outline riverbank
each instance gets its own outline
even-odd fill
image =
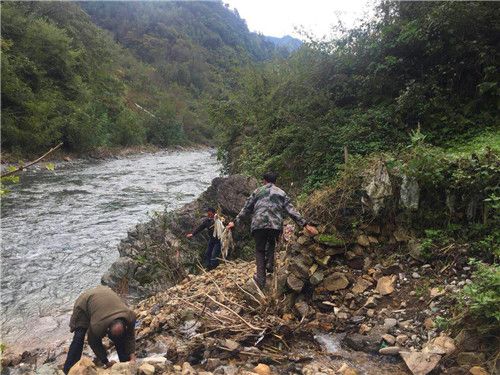
[[[137,154],[176,151],[195,151],[214,148],[213,146],[200,144],[188,145],[181,145],[164,148],[149,144],[144,145],[123,147],[103,147],[84,153],[75,153],[62,150],[57,150],[46,157],[42,162],[65,162],[83,159],[98,159],[103,160],[108,159],[125,157]],[[3,168],[9,165],[14,165],[25,164],[41,155],[21,155],[14,153],[6,152],[2,152],[0,162]]]
[[[479,190],[455,178],[453,188],[445,181],[429,190],[429,181],[410,178],[405,169],[388,167],[397,164],[378,155],[361,163],[356,161],[348,165],[335,184],[314,192],[303,201],[301,210],[319,229],[319,236],[311,237],[294,228],[286,230],[276,270],[269,279],[265,290],[259,290],[253,282],[254,262],[228,261],[213,271],[196,273],[188,268],[173,268],[161,259],[176,259],[175,266],[193,264],[196,254],[189,243],[183,242],[185,230],[173,231],[186,223],[190,226],[203,205],[198,202],[186,209],[187,215],[163,216],[130,233],[130,241],[123,241],[123,253],[132,260],[140,260],[148,266],[141,275],[154,276],[145,283],[154,285],[172,271],[181,270],[172,286],[164,285],[152,296],[139,302],[135,308],[138,316],[137,341],[141,360],[150,364],[151,373],[188,374],[376,374],[487,374],[496,372],[499,348],[494,315],[499,291],[494,289],[497,267],[493,260],[495,248],[494,237],[485,237],[495,227],[496,217],[487,200],[476,196]],[[469,162],[496,165],[496,156],[487,153],[460,162],[439,159],[439,171],[467,169]],[[207,190],[212,201],[225,203],[224,196],[242,193],[237,183],[220,190],[220,184],[215,183]],[[469,235],[479,227],[484,230],[474,237],[452,237],[452,230]],[[454,226],[441,227],[443,211],[449,220],[455,220]],[[232,219],[242,204],[235,201],[227,218]],[[455,197],[450,209],[448,201],[436,201],[435,196]],[[125,285],[131,276],[124,273],[115,285]],[[482,172],[481,184],[488,184],[495,179]],[[133,279],[141,285],[142,280],[133,273]],[[474,197],[464,194],[474,188]],[[474,256],[483,261],[469,261]],[[136,373],[130,367],[127,374]],[[427,174],[435,171],[426,167]]]
[[[138,319],[137,338],[138,366],[151,369],[151,374],[254,374],[395,375],[437,373],[452,374],[488,374],[485,363],[489,359],[478,344],[481,340],[465,329],[452,339],[437,317],[446,317],[452,308],[453,301],[450,297],[466,285],[471,271],[469,267],[458,264],[444,271],[436,264],[422,263],[412,258],[404,251],[392,251],[389,258],[381,251],[382,235],[376,227],[370,227],[363,235],[356,242],[357,256],[347,255],[343,244],[331,241],[324,228],[319,236],[312,238],[300,232],[288,232],[286,242],[282,244],[275,273],[268,278],[267,288],[261,291],[253,284],[254,262],[226,261],[214,270],[196,275],[188,274],[176,285],[140,302],[135,309]],[[56,374],[57,366],[64,361],[67,342],[49,350],[41,350],[10,358],[12,364],[22,361],[33,366],[36,360],[50,358],[43,367],[48,374]],[[123,374],[144,374],[143,370],[126,365]],[[326,261],[317,251],[331,254],[332,262]],[[101,375],[113,373],[102,371]]]

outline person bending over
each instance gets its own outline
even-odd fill
[[[129,309],[118,295],[108,287],[99,286],[82,293],[76,300],[70,320],[70,331],[74,333],[63,369],[64,373],[68,374],[72,366],[81,359],[83,350],[85,334],[87,334],[88,343],[99,361],[107,368],[113,365],[115,361],[108,361],[107,353],[102,344],[103,337],[107,335],[114,344],[120,361],[123,362],[136,360],[135,349],[135,325],[136,317],[133,311]]]

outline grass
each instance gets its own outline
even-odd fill
[[[484,153],[489,147],[493,152],[500,153],[500,131],[491,129],[484,132],[465,142],[461,143],[456,143],[447,148],[444,149],[449,156],[454,158],[458,158],[468,156],[474,153]]]

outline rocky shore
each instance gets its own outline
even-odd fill
[[[145,298],[136,304],[138,361],[136,365],[118,364],[109,370],[97,369],[90,360],[84,360],[70,374],[215,374],[341,374],[345,375],[366,374],[492,374],[498,371],[492,355],[497,344],[495,338],[481,337],[466,326],[457,333],[450,330],[455,295],[471,282],[471,270],[459,247],[452,249],[458,254],[450,261],[426,261],[422,256],[422,248],[410,229],[394,220],[386,220],[380,196],[382,180],[373,183],[378,196],[371,196],[371,220],[347,226],[340,222],[317,222],[320,234],[312,238],[288,224],[279,248],[276,271],[269,275],[266,290],[260,290],[253,281],[254,261],[227,260],[214,270],[206,272],[196,267],[196,260],[203,249],[204,239],[187,243],[184,237],[202,214],[206,204],[219,204],[222,213],[231,218],[237,213],[245,198],[256,185],[256,181],[242,176],[214,179],[212,186],[197,200],[172,214],[161,215],[145,225],[139,225],[120,245],[121,257],[102,278],[104,283],[138,298]],[[19,374],[23,373],[56,374],[66,349],[64,343],[59,348],[3,357],[4,374]],[[236,246],[241,249],[248,245],[242,239]],[[391,200],[386,190],[385,204]],[[349,220],[347,211],[342,220]],[[243,231],[234,237],[242,238]]]

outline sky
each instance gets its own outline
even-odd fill
[[[280,37],[285,35],[300,36],[294,31],[294,27],[300,27],[320,38],[330,35],[331,25],[336,24],[339,17],[346,26],[353,26],[356,20],[366,16],[373,7],[372,3],[367,0],[284,0],[222,0],[232,9],[236,8],[241,18],[245,19],[250,31],[259,32],[265,35]]]

